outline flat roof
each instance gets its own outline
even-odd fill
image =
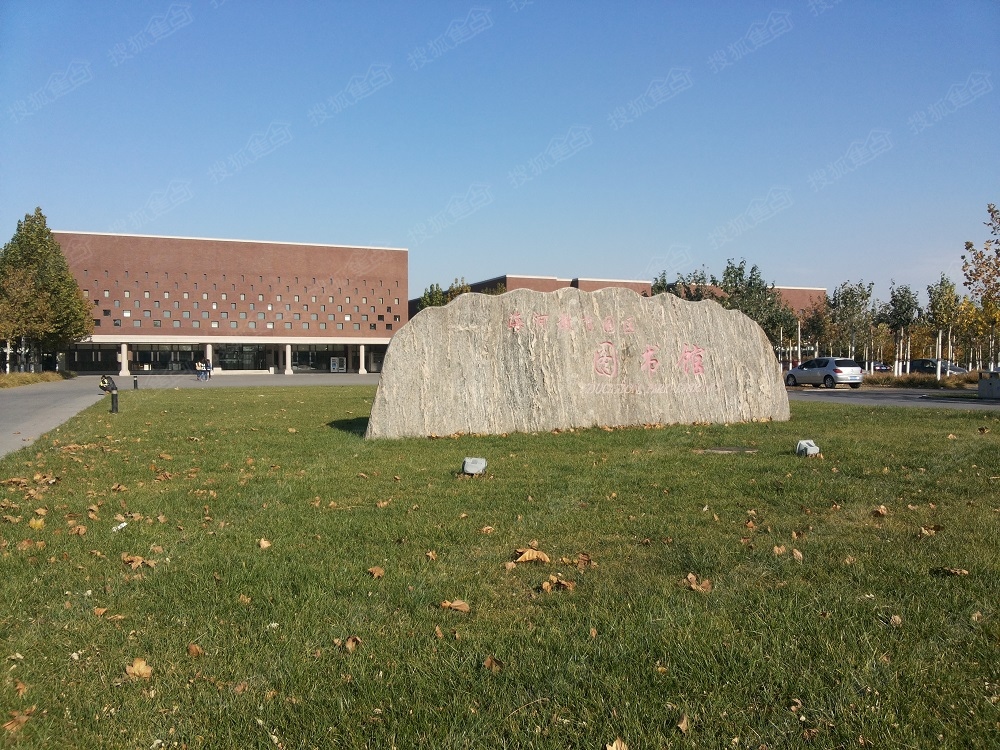
[[[96,236],[126,237],[200,241],[245,243],[329,248],[342,249],[357,249],[386,250],[408,252],[408,248],[373,246],[338,245],[325,243],[277,241],[224,238],[153,235],[106,232],[93,232],[69,230],[52,229],[53,234],[70,234]]]

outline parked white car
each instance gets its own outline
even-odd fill
[[[828,388],[835,388],[837,384],[849,384],[852,389],[860,388],[863,380],[863,369],[852,359],[827,357],[812,359],[791,370],[786,374],[785,381],[786,386],[809,385],[816,387],[822,385]]]

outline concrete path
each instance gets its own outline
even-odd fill
[[[59,426],[84,409],[103,398],[108,400],[110,409],[110,397],[99,390],[99,375],[82,375],[71,380],[0,389],[0,458],[32,444],[43,434]],[[136,381],[140,389],[208,388],[242,387],[376,385],[380,379],[378,374],[360,375],[355,374],[303,373],[290,376],[261,374],[247,375],[215,372],[210,381],[198,381],[193,372],[184,374],[139,374],[136,379],[113,376],[120,391],[132,390]]]

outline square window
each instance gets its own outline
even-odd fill
[[[371,330],[376,330],[376,324],[374,323],[370,323],[369,328]]]
[[[251,321],[247,324],[249,329],[255,329],[257,324],[256,323],[255,321]]]
[[[384,315],[378,315],[377,318],[378,321],[384,321]]]
[[[309,323],[307,322],[303,322],[302,325],[302,329],[306,330],[309,329]]]
[[[105,317],[110,317],[111,315],[111,310],[109,309],[106,309],[102,310],[102,315]]]
[[[233,321],[230,323],[230,327],[234,329],[238,327],[238,323],[237,321]]]
[[[101,323],[101,320],[99,319],[94,319],[94,326],[96,327],[100,327]]]
[[[149,310],[144,310],[143,313],[143,317],[149,318],[150,316],[151,318],[151,311]]]
[[[400,320],[400,316],[398,315],[394,315],[393,317],[393,321],[395,322],[399,322]]]
[[[360,330],[360,324],[358,323],[354,323],[353,325],[353,329],[356,330]]]
[[[122,320],[120,319],[114,319],[113,322],[114,327],[121,327],[122,325]]]
[[[129,310],[124,310],[123,313],[123,317],[131,317],[131,311]]]
[[[174,328],[179,328],[181,325],[181,321],[179,320],[173,320],[172,324]]]
[[[136,327],[140,327],[141,325],[141,320],[138,319],[133,321],[133,326]]]
[[[163,317],[165,318],[169,318],[171,317],[171,313],[169,310],[165,310],[163,313]]]
[[[326,330],[328,324],[320,322],[322,323],[319,323],[319,328],[322,330]]]
[[[190,312],[188,311],[183,311],[182,313],[182,317],[185,318],[190,318]]]
[[[351,319],[351,315],[349,314],[345,314],[344,316],[344,320],[346,321],[350,321]]]
[[[161,321],[158,319],[154,320],[153,321],[153,327],[157,327],[157,328],[161,327]]]
[[[266,324],[266,328],[269,329],[273,329],[274,327],[274,323],[272,322],[267,322]]]
[[[292,327],[292,323],[290,322],[286,322],[283,324],[285,329],[291,329]]]
[[[200,328],[200,321],[196,320],[195,320],[191,322],[191,327],[196,328]]]
[[[219,328],[219,321],[211,321],[211,325],[210,323],[211,328]]]
[[[336,323],[336,329],[339,330],[343,330],[343,323]]]
[[[391,323],[387,323],[385,327],[387,331],[388,330],[392,330],[393,329],[393,325]]]

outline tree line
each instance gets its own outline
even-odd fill
[[[653,293],[672,293],[689,300],[714,299],[726,308],[739,310],[758,323],[775,347],[787,356],[804,348],[811,356],[830,355],[897,363],[920,357],[941,357],[964,364],[970,369],[990,369],[997,365],[997,326],[1000,321],[1000,210],[990,203],[986,225],[992,236],[979,248],[972,242],[966,242],[962,268],[967,294],[960,295],[956,284],[944,273],[926,288],[926,305],[909,285],[891,284],[888,301],[873,298],[873,283],[845,281],[799,314],[788,306],[773,283],[766,283],[757,264],[747,270],[745,260],[728,262],[720,278],[703,269],[668,280],[665,271],[653,280]]]
[[[15,235],[0,250],[0,341],[5,342],[2,370],[8,372],[14,369],[41,369],[43,353],[56,353],[64,350],[68,344],[80,341],[93,333],[93,321],[90,306],[70,270],[60,247],[52,235],[41,209],[36,207],[34,214],[28,214],[18,223]]]

